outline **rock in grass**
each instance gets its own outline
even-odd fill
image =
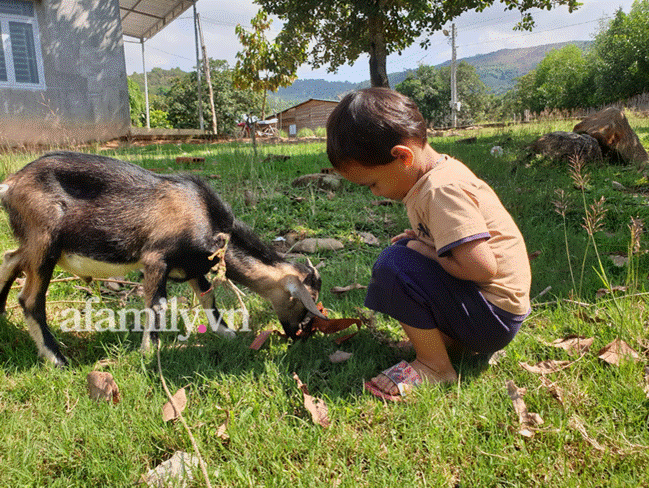
[[[580,134],[587,134],[595,138],[601,147],[604,153],[611,153],[623,162],[628,163],[632,161],[645,162],[649,161],[649,156],[644,148],[637,135],[632,129],[623,111],[615,107],[607,107],[607,108],[585,119],[576,125],[573,129],[574,132]]]
[[[314,174],[310,174],[301,176],[292,181],[292,187],[306,186],[312,184],[326,191],[335,191],[339,189],[342,183],[342,178],[335,174],[318,173]]]
[[[293,251],[297,252],[314,253],[320,251],[336,251],[344,248],[343,243],[335,239],[329,238],[307,238],[295,244]]]

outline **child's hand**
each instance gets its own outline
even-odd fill
[[[434,247],[430,246],[423,242],[418,240],[411,240],[407,243],[407,247],[414,250],[430,259],[438,261],[438,257],[436,249]]]
[[[395,236],[391,239],[391,243],[393,244],[403,239],[417,239],[417,236],[414,230],[410,229],[406,229],[405,231],[400,234],[396,236]]]

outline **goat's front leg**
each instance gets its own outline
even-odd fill
[[[200,304],[204,311],[213,330],[219,335],[226,338],[231,339],[235,338],[236,334],[234,330],[229,328],[222,315],[215,306],[214,291],[211,283],[203,276],[189,281],[194,292],[199,299]]]
[[[32,263],[24,270],[26,274],[25,283],[18,299],[23,310],[30,335],[37,345],[39,355],[59,367],[67,366],[68,362],[65,357],[61,354],[59,346],[48,327],[46,320],[46,294],[55,264],[53,260],[47,260],[43,263]]]
[[[12,285],[15,280],[22,271],[20,264],[22,257],[22,249],[20,248],[12,251],[7,251],[4,255],[2,265],[0,268],[0,314],[4,314],[6,310],[6,301]]]
[[[161,328],[167,308],[166,295],[167,265],[159,254],[153,254],[143,259],[144,266],[143,271],[144,277],[143,281],[144,293],[147,310],[147,318],[140,349],[144,353],[149,352],[152,342],[157,345],[158,337],[158,332]]]

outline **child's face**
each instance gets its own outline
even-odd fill
[[[400,159],[396,159],[388,164],[379,166],[371,167],[361,165],[357,163],[351,163],[343,169],[338,170],[339,174],[349,181],[356,184],[369,187],[374,195],[396,200],[403,200],[416,181],[416,179]]]

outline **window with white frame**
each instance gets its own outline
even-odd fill
[[[33,2],[24,0],[0,0],[0,87],[5,86],[20,88],[44,88],[43,66],[37,22]]]

